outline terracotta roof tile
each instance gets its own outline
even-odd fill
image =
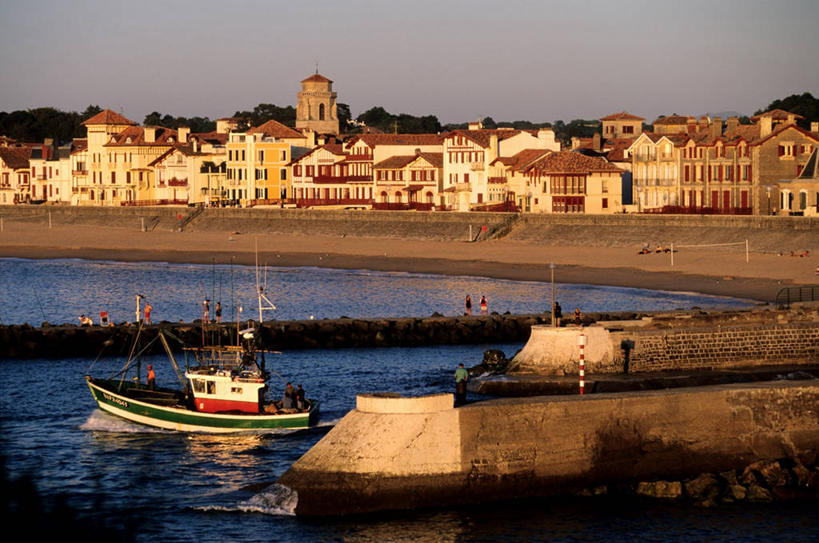
[[[500,163],[510,168],[515,171],[520,171],[530,164],[548,154],[552,153],[554,151],[541,149],[525,149],[510,157],[499,157],[490,164]]]
[[[10,147],[0,147],[0,158],[10,169],[21,169],[29,167],[29,157],[30,149],[26,148]]]
[[[695,120],[695,117],[676,115],[665,116],[654,121],[653,125],[687,125],[690,120]]]
[[[562,151],[553,153],[542,158],[535,162],[527,168],[527,171],[535,171],[548,174],[573,173],[609,172],[616,173],[622,172],[622,170],[604,159],[596,157],[589,157],[579,153],[567,151]]]
[[[266,136],[281,139],[303,139],[304,135],[300,132],[288,127],[281,123],[271,119],[271,120],[249,130],[248,133],[255,134],[260,133]]]
[[[803,116],[780,109],[774,109],[769,111],[762,113],[751,118],[751,121],[755,122],[759,120],[763,117],[767,117],[769,116],[773,118],[773,120],[780,121],[786,121],[790,115],[793,115],[796,120],[804,119]]]
[[[378,145],[441,145],[443,141],[443,136],[436,134],[363,134],[355,136],[344,145],[349,148],[358,141],[362,141],[372,148]]]
[[[419,158],[423,158],[434,167],[439,168],[443,167],[443,153],[419,153],[415,155],[403,155],[390,157],[373,166],[374,169],[399,169],[405,167],[414,161]]]
[[[109,109],[103,111],[83,122],[82,124],[87,126],[92,125],[130,125],[134,126],[138,124]]]
[[[327,82],[332,83],[332,80],[331,80],[320,74],[316,73],[312,75],[303,80],[302,79],[302,83],[307,82]]]
[[[159,145],[164,146],[171,145],[176,142],[177,136],[176,130],[162,127],[148,127],[130,126],[112,137],[110,141],[104,145],[105,147],[114,146],[154,146]],[[155,135],[154,142],[149,142],[145,141],[145,128],[151,128],[155,129]]]
[[[644,121],[645,119],[641,117],[633,115],[627,112],[623,111],[618,113],[612,114],[605,117],[600,118],[599,120],[604,121],[627,120],[640,121]]]

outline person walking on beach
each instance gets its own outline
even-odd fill
[[[144,310],[144,322],[147,326],[151,324],[150,317],[152,309],[152,307],[149,302],[146,301],[146,304]]]
[[[459,363],[454,375],[456,384],[455,403],[457,405],[462,404],[466,402],[466,385],[469,378],[468,370],[466,370],[463,363]]]
[[[487,300],[485,296],[482,296],[481,299],[480,303],[481,315],[488,315],[488,304]]]
[[[465,301],[465,313],[468,317],[469,316],[471,315],[471,311],[472,305],[471,299],[469,295],[467,295]]]

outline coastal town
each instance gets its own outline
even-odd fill
[[[373,129],[346,135],[339,121],[337,97],[331,80],[317,72],[301,81],[295,128],[273,120],[252,127],[234,117],[217,119],[215,131],[196,133],[185,127],[143,126],[108,108],[85,120],[86,137],[67,141],[22,142],[0,135],[0,205],[141,206],[213,206],[440,211],[493,211],[565,214],[653,213],[658,214],[795,215],[816,216],[819,205],[819,122],[810,119],[809,129],[798,126],[803,116],[779,109],[762,112],[741,125],[739,117],[701,116],[670,114],[652,121],[624,111],[599,118],[600,130],[591,137],[560,142],[552,129],[485,128],[479,120],[466,128],[431,134],[383,133]]]

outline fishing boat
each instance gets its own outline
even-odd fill
[[[147,350],[150,344],[137,350],[143,327],[140,323],[130,355],[119,375],[104,380],[86,375],[86,381],[100,410],[133,422],[162,429],[189,432],[224,433],[305,428],[317,424],[319,415],[319,401],[292,397],[293,405],[286,405],[287,397],[280,402],[268,400],[268,381],[270,374],[265,367],[264,350],[257,347],[258,330],[252,326],[240,331],[238,317],[234,343],[226,345],[204,344],[208,334],[221,329],[219,324],[213,325],[204,318],[202,323],[203,345],[184,349],[193,353],[195,362],[183,372],[180,368],[168,343],[165,332],[160,330],[152,341],[160,341],[180,382],[180,388],[162,388],[140,381],[141,354]],[[261,322],[263,300],[268,302],[261,287],[259,293],[260,317]],[[127,375],[134,370],[137,378],[128,379]]]

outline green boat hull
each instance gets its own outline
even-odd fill
[[[186,432],[223,433],[249,432],[276,429],[297,429],[310,427],[318,423],[319,403],[312,399],[310,411],[288,414],[245,414],[201,413],[184,406],[182,396],[176,391],[161,389],[155,392],[140,384],[110,380],[96,379],[86,376],[87,382],[92,394],[100,409],[114,415],[139,424],[170,430]],[[146,396],[141,399],[134,396]]]

